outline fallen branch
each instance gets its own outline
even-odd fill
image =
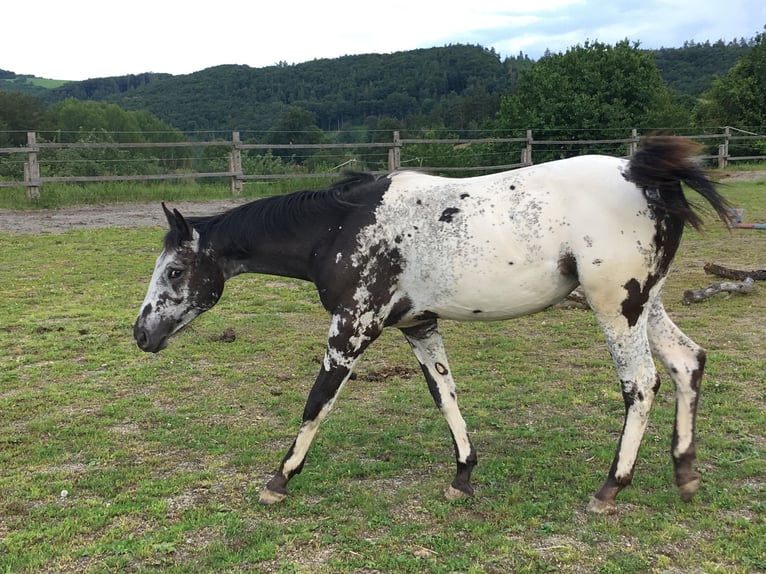
[[[711,263],[706,263],[704,266],[705,273],[715,275],[726,279],[730,279],[738,281],[745,281],[748,277],[754,280],[766,280],[766,269],[747,271],[728,268]]]
[[[563,300],[557,305],[560,307],[566,307],[582,309],[588,310],[590,307],[585,296],[579,289],[575,289]]]
[[[703,301],[721,292],[734,293],[748,293],[754,290],[754,278],[748,277],[743,281],[738,283],[730,282],[723,282],[715,283],[705,288],[694,290],[688,290],[684,292],[683,301],[684,305]]]

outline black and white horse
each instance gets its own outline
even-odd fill
[[[676,482],[683,500],[693,497],[701,479],[693,467],[695,416],[706,353],[675,325],[665,312],[659,296],[686,223],[699,227],[700,219],[683,196],[682,182],[697,191],[728,224],[728,205],[690,156],[698,148],[689,141],[668,136],[647,137],[641,149],[628,160],[592,154],[481,177],[452,179],[404,171],[381,176],[353,175],[327,189],[258,200],[210,217],[187,218],[163,206],[170,227],[133,332],[140,349],[154,353],[166,347],[169,338],[220,299],[227,279],[248,271],[313,281],[331,318],[324,361],[309,395],[297,437],[259,498],[262,503],[276,503],[286,498],[288,481],[302,469],[310,444],[359,358],[386,326],[400,328],[420,363],[430,392],[447,421],[454,442],[457,472],[445,495],[452,500],[473,493],[470,477],[477,458],[457,403],[455,384],[437,325],[437,320],[494,321],[538,312],[558,302],[580,285],[597,317],[617,369],[626,409],[623,431],[606,481],[588,505],[592,512],[611,512],[617,493],[631,482],[637,455],[659,381],[652,355],[661,361],[675,383],[677,404],[672,446]]]

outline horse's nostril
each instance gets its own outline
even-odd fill
[[[148,345],[148,336],[145,330],[141,329],[142,330],[135,330],[134,337],[139,347],[143,349]]]

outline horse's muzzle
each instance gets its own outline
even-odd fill
[[[140,325],[140,319],[134,324],[133,331],[133,336],[138,346],[142,351],[155,353],[160,351],[167,346],[167,337],[152,337],[151,333],[145,328]]]

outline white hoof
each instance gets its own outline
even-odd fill
[[[701,482],[699,478],[697,478],[690,481],[679,487],[680,497],[683,502],[689,502],[693,497],[698,490]]]
[[[454,501],[469,497],[469,495],[461,490],[457,489],[450,485],[445,491],[444,495],[447,500]]]
[[[259,499],[259,504],[266,505],[272,505],[281,502],[287,498],[287,493],[278,493],[270,490],[267,488],[261,491]]]
[[[608,514],[612,514],[616,512],[616,506],[614,502],[603,501],[594,497],[590,501],[587,507],[587,511],[591,513],[604,515]]]

